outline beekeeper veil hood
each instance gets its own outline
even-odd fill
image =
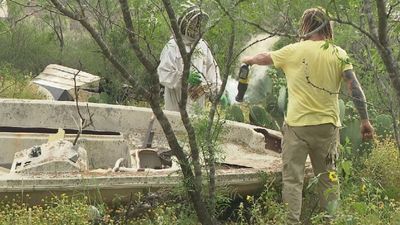
[[[180,16],[178,20],[178,23],[181,34],[194,39],[200,37],[203,32],[204,34],[209,17],[205,12],[204,12],[197,6],[193,4],[189,3],[185,3],[183,6],[184,9]]]

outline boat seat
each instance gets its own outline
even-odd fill
[[[138,156],[139,160],[139,168],[147,168],[158,169],[162,169],[162,163],[160,158],[155,150],[151,149],[143,149],[136,152]]]

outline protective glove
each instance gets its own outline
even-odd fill
[[[225,107],[230,105],[230,101],[226,93],[225,93],[221,96],[220,101],[220,103],[222,107]]]
[[[197,71],[190,71],[188,79],[188,84],[192,86],[196,86],[200,84],[202,82],[201,78],[201,74]]]

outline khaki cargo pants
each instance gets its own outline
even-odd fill
[[[283,202],[288,206],[288,224],[299,224],[302,204],[302,193],[306,158],[309,154],[315,176],[319,177],[317,190],[319,194],[319,203],[321,208],[327,210],[329,205],[336,204],[339,196],[338,191],[338,183],[329,179],[328,172],[336,171],[335,164],[335,160],[337,156],[337,150],[339,139],[339,129],[332,124],[317,125],[296,127],[284,125],[282,129],[283,136],[282,147],[282,153],[283,169],[282,173],[283,183]]]

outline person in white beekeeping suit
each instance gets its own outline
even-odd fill
[[[197,107],[203,108],[206,102],[206,98],[212,95],[216,95],[221,83],[218,66],[206,42],[202,39],[200,39],[192,56],[190,73],[188,78],[189,94],[187,105],[188,112],[192,112]],[[164,98],[166,110],[175,111],[179,111],[179,102],[181,98],[181,80],[183,72],[183,62],[175,37],[172,37],[165,46],[160,57],[160,64],[158,67],[159,82],[165,87]],[[208,15],[202,11],[199,7],[189,3],[177,22],[187,51],[188,52],[192,49],[195,42],[202,34],[208,21]]]

